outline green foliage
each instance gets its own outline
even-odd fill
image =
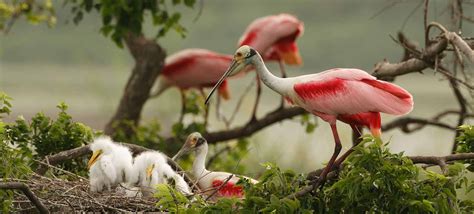
[[[436,212],[447,213],[458,208],[456,203],[451,203],[451,201],[456,201],[456,194],[454,184],[451,179],[443,175],[428,171],[423,171],[426,179],[420,179],[420,169],[413,164],[407,157],[403,157],[402,153],[396,154],[392,154],[380,143],[376,142],[366,147],[357,147],[355,154],[350,157],[346,162],[346,166],[340,175],[340,180],[336,182],[329,188],[325,190],[328,207],[337,212],[346,212],[350,211],[359,212],[367,211],[371,212],[420,213],[432,213]],[[367,137],[363,140],[368,142],[372,140]]]
[[[463,153],[474,152],[474,126],[470,125],[463,125],[458,128],[461,130],[461,135],[456,138],[457,144],[457,152],[459,153]],[[469,171],[474,172],[474,160],[467,160],[463,162],[470,164],[467,168]]]
[[[110,36],[113,41],[120,47],[122,47],[122,40],[129,31],[138,35],[143,33],[143,26],[146,16],[150,15],[153,25],[160,27],[154,36],[157,38],[164,36],[170,29],[175,31],[184,37],[186,30],[179,22],[182,15],[178,12],[170,12],[169,5],[175,6],[182,5],[191,8],[195,5],[195,0],[173,0],[169,1],[163,0],[140,0],[128,1],[122,0],[118,1],[112,0],[69,0],[66,2],[73,5],[71,11],[74,15],[73,21],[77,24],[82,20],[85,13],[89,13],[94,10],[98,12],[102,18],[102,23],[101,32],[106,37]]]
[[[36,24],[45,23],[50,27],[55,26],[56,22],[55,12],[53,7],[52,0],[33,1],[31,0],[8,0],[6,1],[0,1],[0,30],[4,31],[11,27],[11,26],[15,20],[21,17],[25,17],[27,21],[32,24]]]
[[[3,142],[8,146],[18,148],[18,152],[28,157],[29,160],[34,159],[42,159],[47,155],[53,154],[78,147],[92,141],[94,134],[91,128],[81,123],[73,121],[70,115],[67,114],[67,104],[61,103],[56,107],[60,110],[55,121],[42,113],[38,113],[32,118],[30,125],[21,115],[14,123],[3,123],[2,127],[3,133],[1,134]],[[79,174],[86,174],[85,162],[84,158],[78,158],[80,159],[67,161],[61,163],[60,167]],[[31,162],[31,165],[36,166],[37,164]]]
[[[258,184],[253,185],[245,181],[240,183],[245,189],[245,199],[220,199],[215,202],[205,201],[198,195],[193,201],[183,197],[172,196],[180,193],[163,187],[157,197],[164,200],[158,204],[168,211],[186,211],[186,213],[333,213],[456,213],[472,212],[473,202],[468,200],[462,201],[456,198],[456,189],[468,186],[463,164],[450,165],[448,175],[443,175],[430,171],[426,171],[414,165],[410,159],[400,154],[391,154],[383,143],[367,136],[363,142],[347,160],[343,169],[336,180],[328,181],[324,187],[313,194],[308,194],[300,198],[288,197],[306,186],[308,182],[304,174],[296,174],[289,170],[284,171],[275,165],[268,163],[263,165],[266,169],[260,178]]]
[[[8,116],[11,112],[11,108],[12,106],[10,102],[13,99],[3,92],[0,91],[0,119],[3,118],[2,114],[7,114]]]

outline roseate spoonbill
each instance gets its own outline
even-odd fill
[[[192,193],[188,185],[182,177],[172,169],[170,165],[168,165],[167,160],[165,155],[159,152],[155,151],[149,151],[141,153],[135,157],[133,167],[136,176],[132,183],[137,183],[141,188],[143,195],[148,196],[155,192],[155,188],[157,184],[167,183],[169,179],[173,179],[175,183],[175,188],[184,194],[188,195],[192,194]]]
[[[201,133],[195,132],[189,135],[185,143],[175,156],[171,159],[175,160],[184,154],[195,150],[196,157],[193,163],[192,172],[197,181],[198,186],[207,193],[212,194],[212,192],[217,191],[217,196],[224,197],[243,197],[243,188],[236,183],[243,177],[247,179],[252,183],[257,183],[257,181],[251,178],[246,177],[232,174],[227,172],[218,172],[210,171],[205,168],[205,163],[208,150],[208,145],[206,139],[202,137]]]
[[[286,77],[286,73],[284,67],[284,63],[291,65],[302,65],[302,59],[299,53],[296,39],[302,35],[304,31],[304,27],[303,22],[293,15],[283,13],[276,15],[272,15],[259,18],[255,20],[248,26],[238,43],[238,46],[249,45],[262,54],[265,61],[278,61],[280,66],[282,77]],[[255,104],[252,113],[251,121],[256,120],[256,114],[261,92],[261,85],[257,76],[257,94]],[[279,108],[283,107],[283,99]]]
[[[91,151],[92,149],[93,154],[88,163],[91,192],[101,192],[104,186],[110,191],[112,186],[122,183],[128,182],[133,179],[132,160],[132,154],[128,148],[114,143],[108,136],[103,136],[95,139],[93,143],[90,146]]]
[[[182,121],[185,109],[185,90],[192,88],[200,90],[201,94],[205,97],[203,90],[206,87],[213,87],[226,70],[228,65],[232,61],[232,56],[220,54],[209,50],[201,49],[185,49],[174,54],[166,58],[164,67],[158,79],[158,84],[155,90],[151,93],[150,97],[155,97],[159,95],[169,88],[174,86],[179,88],[181,94],[182,104],[181,114],[179,120]],[[226,100],[230,98],[228,86],[226,81],[224,81],[218,91],[221,97]]]
[[[242,46],[236,52],[233,60],[229,68],[212,90],[206,99],[206,103],[220,83],[229,75],[240,72],[242,68],[247,65],[252,65],[256,68],[259,78],[270,88],[284,97],[291,102],[303,108],[309,112],[319,117],[330,124],[335,142],[335,147],[334,152],[324,171],[322,173],[317,183],[323,182],[328,172],[332,167],[341,149],[341,145],[336,126],[336,119],[353,126],[364,126],[369,128],[374,137],[379,138],[381,134],[381,123],[380,112],[396,115],[401,115],[409,113],[413,107],[413,100],[411,94],[399,86],[383,81],[378,80],[364,71],[358,69],[348,68],[331,69],[320,73],[287,78],[280,78],[273,75],[266,67],[259,53],[254,49],[248,46]]]

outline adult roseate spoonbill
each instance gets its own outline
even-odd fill
[[[170,165],[168,165],[166,156],[160,152],[154,151],[148,151],[141,153],[135,157],[133,167],[136,176],[134,179],[133,183],[138,183],[142,190],[142,194],[146,196],[150,196],[155,190],[156,185],[159,184],[167,183],[169,179],[173,179],[175,183],[175,188],[179,191],[187,195],[193,194],[192,193],[188,185],[182,177],[172,169]]]
[[[133,179],[132,162],[132,154],[128,148],[114,143],[108,136],[103,136],[95,139],[90,148],[94,153],[88,162],[90,186],[92,192],[101,192],[104,186],[110,191],[112,186],[124,182],[128,182]]]
[[[184,91],[191,88],[199,89],[201,93],[205,96],[202,89],[206,87],[213,87],[226,70],[228,65],[232,61],[232,56],[220,54],[209,50],[201,49],[185,49],[174,54],[166,58],[164,67],[157,81],[158,85],[155,90],[151,93],[150,97],[154,97],[159,95],[167,89],[174,86],[178,88],[181,92],[182,106],[181,113],[179,121],[181,121],[184,115],[185,105],[185,95]],[[228,86],[226,81],[224,81],[218,90],[221,97],[226,100],[230,98]]]
[[[185,143],[176,155],[171,159],[175,160],[184,154],[195,150],[196,156],[194,162],[193,161],[192,173],[197,181],[198,186],[205,192],[211,194],[217,190],[217,196],[226,197],[243,197],[243,188],[236,184],[243,176],[235,175],[231,173],[225,172],[218,172],[208,171],[205,167],[205,163],[208,150],[208,145],[206,139],[202,137],[201,133],[195,132],[189,135]],[[257,181],[251,178],[245,177],[247,179],[252,183],[257,183]]]
[[[282,14],[267,16],[256,19],[250,24],[238,42],[238,46],[249,45],[262,54],[265,61],[279,61],[280,69],[283,77],[286,77],[286,74],[283,63],[291,65],[302,65],[302,59],[299,53],[296,39],[302,35],[304,31],[304,26],[302,21],[292,15],[282,13]],[[256,120],[256,114],[261,92],[261,85],[257,76],[257,94],[255,104],[252,113],[251,121]],[[281,105],[280,107],[283,107],[283,99]]]
[[[284,97],[291,102],[301,107],[319,117],[330,124],[335,142],[335,147],[334,152],[324,171],[322,172],[318,183],[324,180],[328,172],[332,167],[341,149],[341,145],[336,126],[336,119],[348,124],[368,127],[373,135],[378,138],[381,134],[381,123],[380,112],[396,115],[401,115],[409,113],[413,107],[413,102],[411,94],[399,86],[383,81],[378,80],[374,77],[363,71],[358,69],[346,68],[332,69],[320,73],[288,78],[280,78],[273,75],[266,67],[259,53],[249,46],[242,46],[236,52],[233,60],[229,68],[212,90],[206,99],[206,103],[220,83],[229,75],[240,72],[243,67],[249,64],[255,66],[259,77],[267,86]]]

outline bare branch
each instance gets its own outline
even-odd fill
[[[415,72],[419,72],[431,66],[423,60],[413,58],[399,63],[389,63],[386,59],[383,61],[376,64],[373,71],[372,75],[378,78],[393,77]],[[422,55],[425,58],[431,58],[441,53],[446,49],[448,42],[444,39],[440,39],[426,48]]]
[[[256,132],[277,122],[294,117],[294,116],[301,115],[308,112],[303,109],[299,107],[292,107],[290,108],[285,108],[269,113],[264,117],[246,125],[229,130],[215,132],[209,133],[205,133],[204,136],[207,140],[209,144],[213,144],[224,141],[250,136]]]
[[[32,192],[26,184],[19,182],[2,182],[4,183],[0,183],[0,189],[12,189],[21,190],[36,207],[40,213],[50,213],[48,210],[35,194]]]

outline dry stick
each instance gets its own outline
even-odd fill
[[[220,149],[219,151],[215,152],[215,154],[209,158],[209,159],[206,164],[206,168],[209,168],[216,159],[222,154],[230,150],[231,148],[231,146],[227,145],[225,147]]]
[[[429,0],[425,0],[424,5],[424,15],[423,20],[425,32],[426,32],[426,30],[428,26],[428,12]],[[425,33],[425,46],[426,48],[429,44],[429,34]]]
[[[243,102],[243,100],[249,92],[251,88],[252,88],[255,83],[255,81],[252,81],[246,88],[240,97],[232,114],[230,118],[227,120],[225,117],[223,118],[227,128],[229,128],[235,118],[236,115],[240,109],[241,106]]]
[[[406,117],[399,118],[391,121],[392,122],[387,123],[382,126],[382,131],[387,131],[392,129],[399,128],[406,133],[410,133],[419,130],[423,128],[427,125],[429,125],[450,130],[456,130],[456,128],[444,123],[438,122],[442,118],[451,114],[459,115],[463,113],[455,110],[448,110],[440,113],[433,117],[431,120],[422,118]],[[466,114],[465,117],[468,118],[474,118],[474,114]],[[412,124],[418,126],[411,128],[407,127]]]
[[[5,183],[0,183],[0,189],[14,189],[21,190],[36,207],[40,213],[49,213],[48,209],[44,206],[39,199],[29,188],[26,184],[19,182],[3,182]]]

